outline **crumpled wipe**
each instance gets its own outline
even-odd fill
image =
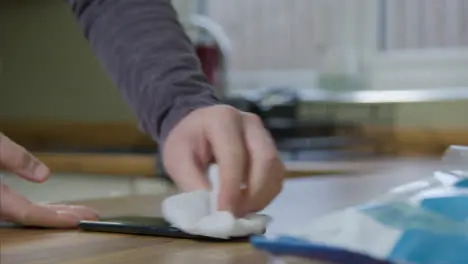
[[[264,233],[267,225],[271,220],[269,216],[258,214],[252,214],[248,215],[243,218],[235,218],[233,214],[227,211],[217,211],[217,192],[204,191],[197,191],[178,194],[166,198],[162,203],[162,212],[165,219],[167,221],[175,227],[187,233],[195,235],[199,235],[216,238],[226,239],[238,237],[244,237],[253,234],[260,234]]]

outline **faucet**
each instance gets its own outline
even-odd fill
[[[219,99],[223,100],[226,98],[229,79],[228,72],[229,74],[229,60],[231,56],[232,51],[232,47],[231,42],[227,35],[220,25],[212,19],[206,16],[202,15],[191,15],[188,21],[187,25],[200,29],[212,37],[217,45],[218,51],[220,52],[219,57],[219,87],[215,87],[215,92]]]

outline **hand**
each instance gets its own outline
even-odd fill
[[[264,127],[262,121],[256,115],[239,111],[229,106],[219,105],[195,110],[179,122],[168,135],[163,150],[164,165],[170,176],[183,191],[190,191],[210,188],[206,173],[208,166],[213,162],[218,163],[220,175],[218,204],[219,210],[228,210],[239,216],[261,210],[269,204],[281,190],[284,173],[284,166],[279,157],[272,138]],[[239,188],[244,184],[248,187],[244,189]]]
[[[78,206],[43,204],[33,203],[23,196],[15,192],[2,182],[0,182],[0,220],[4,220],[28,226],[67,228],[76,226],[80,220],[92,220],[97,219],[97,212],[89,208]],[[41,162],[23,148],[12,141],[0,132],[0,167],[4,167],[14,173],[27,180],[35,182],[42,182],[46,180],[50,174],[49,169]]]

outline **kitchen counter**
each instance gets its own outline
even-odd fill
[[[193,263],[269,263],[269,257],[253,248],[249,243],[210,243],[187,240],[155,237],[81,232],[75,230],[25,229],[2,227],[0,231],[2,242],[1,262],[10,264],[43,263],[51,264],[120,263]],[[268,229],[267,233],[274,233],[303,225],[315,218],[335,210],[362,202],[377,196],[392,187],[429,176],[438,165],[434,160],[402,160],[398,162],[384,164],[376,171],[358,174],[347,177],[336,176],[295,178],[286,180],[283,191],[264,212],[272,216],[274,220]],[[84,204],[98,209],[102,216],[133,215],[156,216],[160,215],[160,203],[162,199],[175,191],[169,191],[163,195],[145,195],[77,201],[72,204]]]

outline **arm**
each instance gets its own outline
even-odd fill
[[[219,103],[205,77],[201,69],[199,61],[194,51],[193,46],[177,19],[177,15],[169,0],[67,0],[93,50],[135,114],[141,129],[152,136],[154,140],[162,143],[171,129],[184,117],[193,110]]]

